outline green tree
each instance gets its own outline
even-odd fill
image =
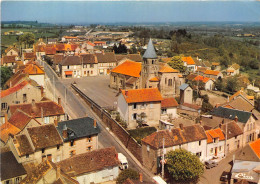
[[[12,74],[12,69],[10,67],[6,67],[5,66],[1,67],[1,87],[3,90],[4,85],[8,79],[12,76],[13,72]]]
[[[34,45],[35,39],[35,35],[31,33],[26,33],[22,35],[20,35],[18,39],[19,43],[23,43],[25,44],[25,48],[28,48],[28,46],[30,47],[33,43]]]
[[[178,70],[183,73],[184,72],[186,71],[186,67],[185,67],[183,62],[182,60],[182,56],[174,56],[168,64],[173,68]]]
[[[172,178],[175,182],[194,183],[196,183],[201,175],[203,174],[204,170],[204,166],[203,164],[197,156],[183,149],[178,150],[177,148],[177,150],[168,152],[166,156],[167,162],[166,166],[169,173]]]
[[[236,77],[231,77],[227,79],[226,88],[227,91],[232,93],[238,90],[239,86],[239,85],[238,81]]]
[[[136,171],[132,169],[125,169],[127,170],[123,170],[118,176],[116,180],[116,183],[118,184],[120,184],[124,183],[126,179],[131,178],[129,179],[133,179],[135,180],[139,178],[139,173]]]

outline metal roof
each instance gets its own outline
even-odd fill
[[[183,84],[179,87],[180,89],[181,90],[185,90],[188,86],[189,88],[189,85],[185,83]]]
[[[152,40],[150,39],[146,50],[143,56],[143,58],[151,59],[155,58],[153,59],[157,58],[157,53],[156,55],[155,49],[153,45]]]

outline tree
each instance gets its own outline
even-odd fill
[[[147,116],[143,111],[139,116],[138,114],[138,119],[135,121],[138,123],[138,127],[142,127],[142,126],[145,121],[145,119]]]
[[[116,182],[117,184],[121,184],[125,182],[125,180],[129,178],[129,179],[133,179],[135,180],[139,178],[139,173],[136,171],[132,169],[125,169],[127,170],[123,170],[118,176],[116,180]]]
[[[174,56],[168,64],[173,68],[178,70],[183,73],[184,72],[186,71],[186,67],[185,67],[183,62],[182,60],[182,56]]]
[[[238,81],[236,77],[231,77],[227,79],[226,89],[227,91],[232,93],[238,90],[239,86]]]
[[[20,35],[18,39],[19,43],[24,43],[26,48],[27,48],[28,45],[30,47],[33,43],[34,45],[35,39],[35,35],[31,33],[26,33],[22,35]]]
[[[203,164],[197,156],[183,149],[178,150],[177,148],[177,150],[168,152],[166,156],[167,162],[166,167],[170,175],[174,181],[178,182],[191,183],[195,183],[203,173],[204,171],[204,166]]]
[[[12,76],[13,72],[12,74],[12,69],[9,67],[2,66],[1,69],[1,87],[3,90],[4,85],[8,79]]]

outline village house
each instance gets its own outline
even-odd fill
[[[214,79],[206,77],[199,75],[195,77],[193,81],[194,81],[198,82],[202,84],[204,90],[213,90],[214,88]]]
[[[252,113],[253,112],[248,112],[235,109],[226,108],[222,107],[217,107],[219,108],[214,108],[212,112],[210,113],[214,116],[215,116],[228,119],[233,120],[239,125],[243,132],[243,140],[240,144],[243,146],[244,146],[248,143],[253,141],[256,140],[258,133],[259,133],[256,128],[255,118]]]
[[[221,129],[219,128],[214,129],[206,130],[205,132],[207,136],[207,145],[206,160],[217,159],[219,160],[220,159],[224,157],[225,155],[224,148],[225,150],[225,137]]]
[[[212,78],[216,80],[219,79],[223,78],[223,74],[219,71],[213,70],[206,70],[205,72],[204,70],[203,76],[210,78]]]
[[[8,144],[10,148],[18,162],[19,163],[27,164],[30,163],[39,163],[47,159],[51,161],[56,162],[60,161],[63,157],[62,156],[63,153],[62,148],[63,141],[55,127],[54,124],[47,124],[49,125],[45,125],[28,128],[25,130],[24,134],[20,134],[9,140]]]
[[[188,71],[193,72],[195,72],[197,69],[196,65],[192,57],[190,56],[188,57],[182,57],[182,60],[184,64],[184,66],[186,66]]]
[[[43,93],[42,90],[37,87],[37,83],[31,80],[24,80],[24,81],[20,83],[15,86],[9,88],[0,92],[1,106],[1,113],[5,113],[10,105],[15,104],[26,103],[33,100],[34,98],[36,101],[40,101],[42,97]]]
[[[56,53],[56,46],[52,44],[51,45],[47,44],[45,48],[45,55],[49,57],[53,57]]]
[[[48,160],[45,160],[37,165],[32,171],[27,174],[27,176],[18,184],[42,184],[46,183],[55,184],[79,184],[79,182],[74,179],[66,174],[54,163]]]
[[[247,145],[241,150],[234,155],[233,168],[232,166],[231,175],[231,182],[239,182],[244,181],[244,183],[252,183],[259,184],[260,182],[260,148],[260,139],[257,139],[257,140]]]
[[[115,148],[113,147],[109,147],[107,148],[99,149],[89,152],[77,155],[59,162],[57,164],[58,167],[69,176],[76,178],[79,183],[82,184],[101,183],[115,180],[117,177],[119,173],[119,164],[118,155]]]
[[[60,122],[58,123],[57,128],[58,131],[64,142],[63,147],[63,159],[66,159],[74,155],[76,155],[95,150],[98,148],[98,134],[100,133],[100,129],[97,124],[96,120],[93,119],[89,117],[85,117],[85,118],[76,119]]]
[[[211,67],[215,70],[216,70],[220,71],[221,69],[220,63],[218,62],[212,62],[211,64],[213,65]]]
[[[19,109],[29,115],[33,117],[39,122],[42,124],[47,124],[55,122],[55,120],[60,121],[64,121],[66,117],[65,118],[65,113],[61,104],[60,98],[59,98],[57,103],[54,102],[49,100],[36,102],[34,99],[29,103],[18,104],[14,105],[10,105],[8,111],[8,116],[10,117]]]
[[[85,55],[75,56],[66,56],[59,64],[59,68],[61,77],[64,78],[79,78],[85,76],[94,76],[98,75],[98,63],[97,58],[95,55],[91,54],[83,54]]]
[[[192,88],[187,84],[185,83],[183,84],[179,87],[180,91],[180,104],[184,104],[184,103],[188,104],[192,104],[193,102],[193,92]]]
[[[26,171],[22,164],[17,162],[17,161],[12,152],[8,150],[9,151],[5,151],[1,150],[0,159],[1,157],[1,183],[4,184],[16,184],[20,183],[21,180],[26,177]]]
[[[104,41],[94,41],[95,46],[100,47],[102,47],[106,45],[106,42]]]
[[[161,164],[162,154],[166,155],[169,151],[179,149],[184,149],[191,152],[199,157],[201,161],[205,161],[206,159],[207,137],[204,130],[202,126],[198,125],[193,125],[184,127],[180,123],[180,128],[176,128],[169,130],[162,130],[155,132],[148,136],[142,139],[142,157],[144,166],[155,174],[161,172]],[[163,143],[165,149],[163,151]]]
[[[118,97],[117,107],[117,111],[118,111],[121,117],[126,123],[128,128],[136,128],[138,125],[138,121],[142,121],[140,123],[147,124],[150,126],[158,125],[159,123],[161,112],[161,102],[163,99],[158,89],[156,88],[148,88],[144,89],[121,90],[121,91]]]
[[[35,52],[23,52],[22,59],[22,60],[24,63],[25,64],[26,64],[30,61],[34,61],[36,59],[36,55]]]
[[[2,126],[1,124],[1,133],[0,137],[1,141],[1,146],[4,146],[8,141],[10,135],[13,136],[15,135],[24,133],[25,129],[27,128],[41,125],[41,123],[39,122],[33,117],[27,114],[19,109],[17,109],[13,115],[7,120],[7,116],[5,122]]]
[[[19,57],[14,55],[10,56],[3,56],[1,59],[1,65],[4,66],[11,67],[15,66],[19,61],[20,63]]]
[[[58,53],[54,55],[53,58],[53,62],[54,70],[59,73],[60,73],[60,71],[59,64],[63,61],[65,57],[64,54],[60,53]]]
[[[241,98],[249,103],[254,106],[254,96],[251,96],[247,95],[243,88],[240,88],[242,89],[238,91],[233,95],[229,98],[229,101],[232,101],[234,99]]]
[[[78,41],[78,38],[73,36],[63,36],[61,39],[62,42],[74,42]]]
[[[128,60],[134,61],[136,62],[140,62],[140,64],[143,60],[141,55],[140,54],[140,53],[136,54],[129,54],[125,55],[121,54],[116,54],[117,65],[119,65]]]
[[[8,56],[19,56],[19,52],[18,48],[17,48],[14,46],[9,46],[5,51],[5,55]]]
[[[47,44],[56,44],[57,43],[57,39],[53,38],[47,38]]]
[[[175,118],[178,117],[177,112],[178,103],[177,102],[175,99],[176,98],[171,97],[173,98],[164,98],[161,102],[161,120],[170,121]]]
[[[252,84],[248,85],[246,89],[247,89],[248,92],[253,94],[256,98],[259,98],[260,96],[260,91],[259,87],[254,86],[254,85],[255,84],[251,85]]]
[[[98,75],[108,75],[111,71],[117,64],[117,59],[116,61],[115,53],[113,52],[103,52],[101,53],[97,53],[95,54],[97,58],[98,62]]]
[[[116,67],[111,71],[110,76],[110,87],[116,89],[139,89],[140,87],[140,79],[141,67],[141,63],[136,62],[127,60],[126,61]]]
[[[235,75],[239,75],[239,71],[240,67],[238,64],[235,63],[231,65],[229,67],[228,65],[227,71],[227,75],[234,76]]]
[[[40,38],[33,46],[34,51],[36,54],[37,59],[42,59],[43,56],[45,56],[45,52],[46,44],[44,43],[42,38]]]

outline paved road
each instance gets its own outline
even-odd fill
[[[116,148],[117,152],[123,153],[127,158],[129,163],[129,167],[143,173],[143,177],[144,181],[152,181],[151,174],[149,173],[137,164],[135,160],[123,146],[123,145],[119,143],[117,138],[109,133],[109,132],[101,122],[100,118],[95,114],[89,106],[87,106],[83,100],[75,94],[75,93],[71,88],[67,88],[59,79],[53,72],[47,64],[43,62],[39,61],[41,63],[40,64],[44,65],[46,75],[48,79],[47,80],[47,87],[50,91],[52,90],[56,97],[57,96],[61,97],[62,101],[62,104],[68,114],[73,118],[78,118],[83,117],[87,115],[96,119],[97,119],[99,125],[101,129],[101,132],[98,137],[99,139],[99,147],[108,147],[113,146]],[[54,84],[55,88],[56,89],[52,89],[52,84]]]

